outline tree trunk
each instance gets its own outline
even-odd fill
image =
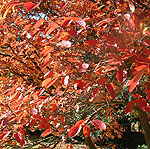
[[[87,145],[88,145],[90,149],[96,149],[96,148],[90,137],[86,138],[85,139]]]
[[[147,113],[143,111],[137,107],[136,108],[137,113],[138,111],[139,119],[140,117],[142,127],[144,134],[145,139],[148,149],[150,149],[150,125],[148,120],[147,119]]]

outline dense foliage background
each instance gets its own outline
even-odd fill
[[[9,147],[20,146],[24,148],[37,146],[44,148],[53,148],[60,142],[80,143],[85,141],[90,148],[95,148],[95,144],[110,147],[114,144],[112,140],[121,138],[124,132],[130,131],[130,125],[131,121],[140,121],[141,130],[144,135],[147,146],[150,148],[150,107],[149,103],[150,95],[150,29],[150,11],[149,13],[150,4],[148,0],[94,0],[54,1],[56,0],[24,1],[1,0],[0,5],[1,9],[0,24],[0,103],[0,143],[1,147]]]

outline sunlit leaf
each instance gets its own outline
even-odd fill
[[[97,128],[101,130],[106,129],[106,127],[105,123],[100,120],[96,119],[92,120],[93,125]]]
[[[62,47],[68,48],[71,47],[71,42],[69,41],[63,40],[56,45],[58,45]]]
[[[129,86],[129,91],[131,93],[134,89],[145,72],[147,70],[147,67],[144,66],[144,67],[142,67],[142,69],[139,70],[137,74],[133,79],[129,81],[126,85],[126,86]],[[130,86],[129,85],[130,85]]]
[[[37,4],[36,4],[32,2],[27,2],[25,3],[25,7],[27,10],[31,10],[34,9],[40,5],[41,1]]]
[[[131,1],[127,2],[129,3],[129,7],[132,13],[135,11],[135,7],[133,3]]]
[[[82,127],[77,125],[74,126],[70,128],[68,133],[69,137],[74,137],[81,131]]]
[[[51,128],[46,130],[41,134],[41,137],[45,137],[52,133],[52,129]]]
[[[68,75],[64,77],[63,77],[61,81],[62,81],[62,84],[66,86],[68,84],[69,80],[69,76]]]
[[[36,22],[33,27],[36,31],[41,25],[44,21],[44,19],[42,18]]]
[[[77,23],[83,27],[86,27],[86,23],[83,19],[81,20],[76,21]]]

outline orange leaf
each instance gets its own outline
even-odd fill
[[[45,36],[49,34],[55,30],[58,26],[55,22],[52,22],[45,30],[44,35],[45,33]]]
[[[79,126],[84,122],[84,120],[80,120],[74,125]]]
[[[90,136],[90,127],[86,125],[83,127],[83,133],[86,139],[87,138]]]
[[[147,67],[143,67],[134,78],[127,83],[126,86],[130,85],[129,88],[129,92],[131,93],[134,89],[143,75],[144,73],[147,69]]]
[[[31,2],[27,2],[25,3],[25,7],[27,10],[31,10],[39,6],[41,2],[41,1],[37,4]]]
[[[24,2],[14,1],[7,4],[8,5],[20,5],[24,4]]]
[[[41,137],[44,137],[52,133],[52,129],[50,129],[52,128],[48,129],[41,134]]]
[[[54,82],[58,79],[57,78],[51,79],[53,78],[48,78],[42,82],[42,87],[45,86],[45,88],[49,88],[53,83],[56,83]]]
[[[36,22],[33,27],[36,31],[41,25],[44,21],[44,19],[42,18]]]
[[[47,47],[40,53],[41,54],[39,55],[44,57],[45,56],[52,51],[53,51],[54,48],[50,46]]]
[[[51,109],[53,113],[57,108],[57,104],[51,104],[52,108],[51,106]]]
[[[70,128],[68,133],[69,137],[73,137],[77,135],[80,131],[82,128],[83,127],[79,126],[76,125]]]
[[[56,75],[52,78],[49,78],[45,79],[42,83],[42,87],[46,86],[45,87],[45,88],[49,88],[53,83],[56,83],[54,82],[58,79],[59,75],[60,77],[61,75],[57,73],[58,74],[54,74]]]

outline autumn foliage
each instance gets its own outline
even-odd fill
[[[23,1],[4,0],[0,5],[1,9],[0,24],[0,141],[1,147],[17,146],[22,147],[26,145],[30,147],[40,144],[40,147],[46,147],[41,143],[43,138],[53,137],[53,142],[48,146],[53,147],[58,143],[62,141],[62,136],[64,136],[66,142],[68,137],[72,138],[78,135],[82,135],[86,138],[91,138],[91,134],[99,130],[103,135],[113,139],[116,136],[120,138],[123,130],[117,120],[120,113],[131,114],[133,111],[138,113],[141,120],[145,119],[147,123],[141,123],[144,130],[144,134],[147,145],[150,146],[150,127],[148,118],[150,110],[150,30],[150,21],[149,4],[148,0],[143,3],[141,0],[91,0],[59,1],[51,0],[29,1],[21,0]],[[39,130],[41,132],[38,140],[30,140],[30,135]],[[101,139],[97,135],[97,139],[92,139],[93,142]],[[117,108],[121,106],[121,109]]]

